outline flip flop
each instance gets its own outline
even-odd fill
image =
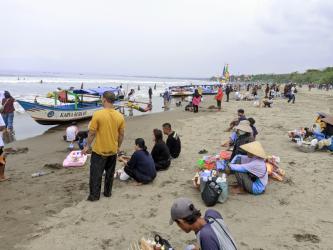
[[[200,154],[204,154],[208,153],[208,151],[204,149],[201,150],[197,153]]]

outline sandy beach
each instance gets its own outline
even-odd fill
[[[259,134],[257,138],[263,145],[267,152],[281,157],[281,167],[286,170],[287,178],[285,182],[271,181],[265,193],[259,196],[247,195],[231,195],[225,204],[217,204],[214,208],[221,213],[230,229],[240,249],[332,249],[333,215],[333,155],[327,152],[301,153],[287,137],[287,131],[299,127],[312,125],[317,110],[333,114],[333,98],[331,92],[314,90],[310,92],[303,87],[297,95],[295,104],[287,104],[286,99],[279,99],[274,102],[273,108],[256,108],[249,102],[232,100],[228,103],[223,102],[223,112],[200,112],[195,114],[184,111],[184,106],[171,111],[131,118],[127,118],[125,137],[122,149],[128,153],[132,153],[135,138],[143,137],[151,150],[153,143],[152,129],[160,128],[163,122],[170,122],[175,130],[181,135],[182,151],[180,158],[173,160],[169,171],[160,172],[152,184],[138,187],[127,183],[114,182],[112,198],[102,197],[100,201],[92,203],[86,201],[88,193],[89,163],[83,168],[71,169],[55,169],[42,167],[46,164],[61,163],[67,154],[67,144],[62,139],[65,127],[56,127],[42,135],[13,143],[12,147],[29,147],[29,152],[8,156],[7,172],[11,180],[0,184],[0,249],[45,250],[104,249],[127,250],[129,243],[156,232],[168,239],[176,249],[182,249],[188,243],[196,241],[194,234],[185,234],[175,225],[169,227],[170,207],[174,199],[181,196],[190,197],[201,211],[206,210],[198,191],[193,188],[191,180],[196,170],[196,162],[201,156],[198,151],[205,148],[211,155],[221,150],[220,143],[228,138],[229,134],[224,131],[235,116],[237,108],[245,108],[246,116],[255,118]],[[31,174],[40,170],[50,172],[50,174],[32,179]],[[207,107],[213,103],[213,97],[206,97],[201,107]],[[85,122],[80,127],[87,127]]]

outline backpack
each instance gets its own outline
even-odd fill
[[[228,228],[225,224],[223,220],[224,219],[217,219],[213,217],[208,217],[209,222],[211,222],[211,226],[218,239],[220,245],[221,249],[230,250],[236,250],[238,249],[234,240]],[[197,235],[198,243],[201,249],[200,234],[200,230],[199,233]],[[218,237],[218,235],[221,235],[221,237]]]
[[[209,180],[205,183],[205,185],[201,194],[201,197],[206,206],[214,206],[218,201],[220,195],[222,191],[220,188],[220,187],[216,182],[216,177],[215,179]]]

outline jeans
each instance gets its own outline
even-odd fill
[[[2,114],[2,117],[5,123],[6,128],[10,129],[11,131],[13,128],[14,112],[10,113],[6,113]]]
[[[93,152],[92,153],[91,158],[90,175],[90,179],[89,183],[90,189],[90,193],[89,198],[93,199],[94,200],[98,200],[100,197],[102,178],[103,173],[105,169],[104,194],[104,195],[108,197],[111,196],[113,182],[116,163],[116,159],[117,155],[107,156],[102,156]]]
[[[291,94],[287,97],[290,98],[288,100],[288,104],[292,99],[292,103],[295,103],[295,95],[293,94]]]

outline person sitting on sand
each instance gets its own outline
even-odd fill
[[[221,215],[218,211],[212,209],[208,209],[205,213],[204,217],[201,216],[201,212],[194,207],[193,203],[190,199],[186,198],[177,198],[173,203],[171,210],[171,218],[169,223],[173,224],[175,221],[180,229],[181,228],[185,233],[190,233],[192,230],[195,234],[197,239],[197,245],[189,245],[184,249],[189,250],[219,250],[223,249],[232,250],[236,250],[237,248],[235,241],[231,235],[231,234]]]
[[[239,136],[239,135],[243,133],[242,131],[238,131],[237,126],[231,134],[228,140],[221,144],[223,145],[220,146],[229,148],[233,146],[234,146]],[[255,140],[254,136],[253,138],[253,133],[254,133],[258,134],[259,133],[254,131],[257,131],[255,127],[254,126],[254,130],[252,127],[249,120],[250,118],[245,122],[241,121],[240,123],[245,123],[246,127],[248,126],[246,125],[250,125],[252,130],[252,139]],[[245,130],[249,130],[248,128]],[[255,119],[251,118],[252,119],[254,120]]]
[[[172,158],[178,158],[179,154],[180,156],[181,148],[181,143],[180,139],[178,135],[175,131],[172,130],[171,125],[170,123],[165,123],[162,125],[163,131],[163,133],[168,136],[167,140],[166,141],[166,145],[168,146],[170,154]]]
[[[270,96],[268,97],[264,97],[262,101],[262,103],[263,107],[267,107],[271,108],[271,106],[273,103],[272,97]]]
[[[326,123],[322,121],[323,118],[328,117],[330,116],[328,115],[327,114],[322,112],[319,112],[317,113],[318,115],[315,120],[315,125],[316,125],[315,127],[317,128],[317,132],[319,132],[323,131],[326,127]]]
[[[265,190],[266,186],[268,182],[268,174],[266,166],[265,160],[267,156],[260,142],[256,141],[241,146],[242,150],[246,151],[248,155],[236,155],[232,160],[229,166],[225,164],[223,169],[227,172],[233,171],[235,175],[237,180],[238,185],[243,189],[249,193],[257,195],[262,194]]]
[[[74,145],[73,146],[74,141],[78,140],[77,139],[77,135],[79,132],[79,131],[78,127],[77,127],[75,122],[73,122],[71,126],[67,127],[66,132],[66,141],[69,142],[70,142],[70,144],[69,148],[72,149],[73,149]]]
[[[322,137],[322,139],[329,138],[333,136],[333,116],[326,116],[326,117],[321,119],[321,121],[325,123],[325,125],[322,131],[320,132],[315,132],[314,130],[314,135],[315,135],[317,139],[321,139],[319,138]]]
[[[237,138],[235,140],[233,149],[230,160],[231,159],[232,159],[237,155],[239,154],[246,155],[246,152],[241,149],[241,145],[243,145],[254,141],[253,134],[252,136],[253,131],[248,120],[242,120],[236,128],[235,126]]]
[[[135,141],[135,151],[131,157],[127,157],[123,156],[118,157],[118,161],[123,162],[125,165],[123,171],[120,175],[120,180],[129,180],[127,179],[132,178],[137,182],[141,184],[147,184],[151,182],[155,179],[156,175],[155,163],[152,157],[147,150],[144,139],[138,137]]]
[[[84,150],[83,149],[86,145],[87,144],[88,132],[90,131],[79,131],[77,135],[78,143],[78,147],[79,145],[80,150]]]
[[[252,135],[255,141],[257,134],[258,136],[258,132],[255,126],[254,125],[256,121],[255,122],[254,118],[250,117],[252,118],[248,118],[248,120],[250,123],[250,125],[252,129]]]
[[[151,152],[152,158],[153,158],[155,163],[155,167],[157,171],[162,170],[166,170],[170,166],[171,160],[170,162],[171,157],[170,154],[169,149],[163,140],[163,136],[162,131],[158,129],[154,129],[153,131],[155,144]]]
[[[237,114],[237,118],[233,120],[230,124],[228,130],[227,128],[226,132],[230,132],[234,127],[238,125],[240,121],[245,120],[247,119],[245,115],[245,111],[242,109],[238,109]]]

